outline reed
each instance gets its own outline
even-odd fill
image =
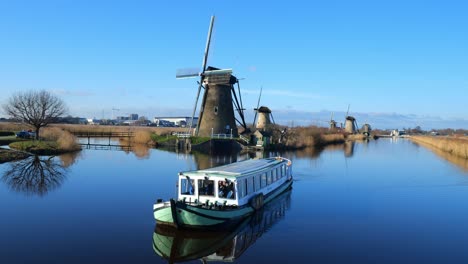
[[[468,137],[452,137],[430,136],[411,136],[410,139],[417,143],[424,143],[445,152],[468,160]]]
[[[344,134],[336,133],[330,134],[327,128],[312,126],[306,127],[295,127],[289,131],[286,139],[285,146],[288,148],[294,148],[317,147],[322,147],[326,145],[342,143],[346,140]]]
[[[49,141],[53,141],[57,142],[58,148],[62,151],[71,151],[80,150],[81,148],[77,142],[77,138],[69,132],[65,130],[63,130],[57,127],[45,127],[41,133],[41,138],[44,140]]]
[[[363,134],[349,134],[346,136],[346,140],[353,141],[360,140],[364,140],[368,137]]]
[[[23,123],[5,122],[0,122],[0,130],[3,131],[17,131],[26,130],[33,129],[31,128],[33,127]]]

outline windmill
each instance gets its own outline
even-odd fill
[[[334,130],[338,127],[336,127],[337,122],[334,120],[333,119],[333,113],[332,111],[331,116],[329,123],[330,127],[329,125],[329,130]]]
[[[184,73],[180,71],[176,74],[176,78],[187,78],[200,76],[200,80],[198,83],[198,89],[192,114],[189,124],[188,133],[190,133],[193,126],[193,120],[196,111],[201,90],[203,88],[204,90],[197,127],[195,131],[195,136],[209,136],[213,134],[231,134],[237,138],[238,132],[236,122],[242,126],[246,132],[247,128],[245,121],[240,90],[239,79],[232,75],[232,69],[221,69],[213,67],[207,65],[208,56],[213,26],[215,17],[212,15],[210,23],[201,73]],[[240,121],[235,115],[234,110],[236,110],[240,118]],[[238,97],[236,93],[235,84],[237,84]]]
[[[253,127],[254,125],[256,129],[264,129],[273,122],[274,125],[274,119],[271,111],[268,107],[264,106],[260,106],[260,102],[262,91],[262,87],[261,87],[259,96],[257,104],[257,107],[254,109],[255,113],[253,124]],[[258,118],[257,120],[257,116],[258,114]]]
[[[349,115],[349,111],[350,105],[348,105],[348,109],[345,118],[345,132],[353,134],[357,131],[357,124],[356,119],[352,116]]]

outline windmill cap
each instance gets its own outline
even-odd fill
[[[271,111],[268,107],[264,106],[262,106],[257,109],[258,112],[267,113],[271,113]]]

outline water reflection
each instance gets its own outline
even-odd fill
[[[95,138],[91,138],[90,137],[91,141],[84,140],[80,140],[81,145],[83,149],[97,150],[118,151],[122,151],[128,154],[133,153],[138,159],[150,159],[151,147],[145,144],[141,144],[132,142],[125,139],[111,139]]]
[[[235,162],[246,159],[248,155],[240,156],[239,157],[239,153],[235,151],[229,154],[221,155],[211,155],[193,151],[192,153],[195,163],[197,166],[197,170],[200,170],[218,166]]]
[[[199,259],[204,263],[212,261],[232,262],[238,258],[277,222],[284,218],[286,212],[290,207],[290,201],[291,189],[264,206],[263,210],[257,212],[242,223],[234,231],[215,232],[193,231],[186,231],[160,227],[157,224],[153,237],[153,248],[156,253],[167,260],[170,263],[183,262],[191,260]]]
[[[34,195],[43,196],[47,194],[48,192],[57,188],[62,184],[66,177],[66,169],[58,160],[53,157],[41,157],[36,155],[20,161],[10,162],[2,177],[2,181],[8,185],[13,191],[22,192],[28,195]]]
[[[440,157],[441,157],[447,161],[455,165],[465,172],[468,172],[468,159],[462,158],[447,152],[441,150],[423,142],[412,142],[417,146],[421,145],[430,150],[434,153]]]
[[[65,168],[67,168],[74,164],[77,160],[77,159],[81,157],[81,151],[74,151],[76,152],[65,153],[58,156],[61,162],[61,165]]]

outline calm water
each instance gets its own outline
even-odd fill
[[[160,257],[154,247],[170,246],[166,250],[176,260],[176,255],[205,253],[210,256],[205,259],[232,260],[241,263],[407,263],[413,262],[454,263],[468,262],[468,169],[462,165],[452,163],[428,150],[405,140],[378,139],[380,140],[328,148],[320,152],[312,150],[282,153],[293,160],[295,180],[292,191],[271,204],[262,212],[249,219],[235,231],[213,235],[207,238],[195,235],[167,233],[157,229],[152,214],[152,206],[157,197],[166,199],[175,196],[175,183],[177,172],[218,165],[248,158],[248,154],[211,157],[204,155],[179,154],[155,149],[138,148],[132,151],[84,149],[79,155],[66,155],[50,159],[43,157],[0,165],[0,263],[168,263],[167,259]]]

